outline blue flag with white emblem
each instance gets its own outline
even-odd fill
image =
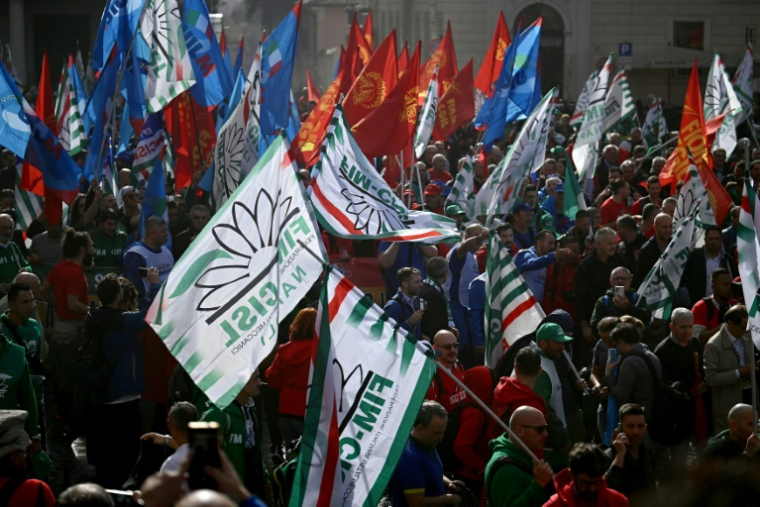
[[[0,144],[21,158],[24,158],[31,135],[31,128],[25,114],[24,115],[21,99],[16,93],[16,88],[12,78],[1,63],[2,69],[2,75],[0,75]]]

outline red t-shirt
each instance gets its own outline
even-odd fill
[[[610,227],[616,229],[616,221],[619,216],[627,214],[630,214],[630,209],[625,202],[621,203],[615,202],[611,197],[604,201],[601,207],[602,224],[611,224]]]
[[[57,315],[60,319],[85,321],[85,314],[77,313],[70,311],[68,307],[67,296],[70,295],[77,296],[79,301],[85,305],[89,305],[88,286],[85,274],[83,268],[77,264],[68,260],[64,260],[56,265],[49,274],[46,280],[54,287],[57,310]]]
[[[720,325],[719,310],[719,306],[715,299],[711,296],[708,301],[701,299],[694,304],[692,311],[694,318],[694,325],[699,326],[705,326],[706,330],[714,329]],[[729,308],[737,303],[733,299],[728,302]],[[712,305],[713,307],[712,315],[709,315],[708,305]]]
[[[437,401],[450,413],[462,402],[466,399],[466,392],[460,388],[457,384],[446,375],[436,371],[425,399]],[[464,369],[458,362],[452,372],[457,379],[464,380]]]
[[[27,507],[31,506],[38,507],[51,507],[55,506],[56,502],[55,498],[49,486],[42,481],[35,479],[27,479],[16,490],[5,505],[8,507]],[[6,485],[11,478],[0,478],[0,492]]]
[[[440,180],[446,183],[453,179],[452,175],[447,171],[443,171],[439,173],[435,173],[433,169],[429,170],[431,182],[436,180]]]

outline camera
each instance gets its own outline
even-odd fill
[[[415,311],[417,311],[421,309],[423,310],[427,310],[428,306],[428,301],[422,298],[418,297],[413,300],[413,307]]]
[[[144,278],[148,276],[148,268],[146,267],[140,267],[139,270],[139,276]]]

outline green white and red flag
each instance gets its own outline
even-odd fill
[[[336,270],[328,269],[321,291],[317,322],[318,341],[313,351],[304,430],[290,501],[290,507],[311,506],[358,506],[375,507],[383,494],[404,448],[436,368],[434,362],[425,355],[430,348],[407,333],[367,296]]]
[[[737,237],[737,243],[739,272],[746,306],[749,314],[748,329],[751,333],[755,347],[760,348],[760,276],[758,262],[760,255],[760,243],[758,242],[757,229],[760,224],[760,202],[751,185],[749,175],[745,173],[745,179]]]
[[[494,229],[490,235],[486,268],[485,285],[486,302],[485,309],[485,358],[487,367],[494,368],[505,351],[519,338],[535,330],[545,316],[544,311],[527,285],[511,258],[508,250],[501,242]]]

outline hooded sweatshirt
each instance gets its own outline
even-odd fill
[[[279,404],[279,413],[303,418],[305,414],[306,400],[313,340],[299,340],[286,343],[281,345],[273,362],[266,372],[266,379],[269,387],[280,391]]]
[[[488,447],[489,438],[485,429],[489,418],[478,405],[466,403],[460,411],[460,424],[453,448],[454,452],[462,465],[457,471],[461,476],[476,482],[483,482],[483,471],[484,471],[491,453]],[[492,404],[493,392],[492,387],[493,383],[491,371],[487,366],[478,366],[465,371],[463,382],[480,399],[488,406]]]
[[[532,472],[533,466],[531,457],[515,444],[508,439],[506,435],[502,435],[489,443],[493,454],[486,468],[485,477],[486,493],[488,500],[487,507],[540,507],[547,501],[548,497],[544,490],[533,478]],[[498,459],[507,456],[520,463],[506,463],[494,470],[495,464]]]
[[[604,479],[597,495],[597,500],[595,503],[585,502],[578,498],[574,490],[573,478],[569,468],[565,468],[553,478],[556,492],[543,507],[628,507],[629,503],[626,497],[622,494],[614,490],[608,488]]]
[[[538,409],[546,418],[546,402],[528,386],[511,377],[502,377],[499,382],[493,394],[492,410],[507,424],[512,413],[518,408],[522,406],[528,406]],[[490,418],[487,431],[489,439],[493,439],[500,436],[506,432]]]

